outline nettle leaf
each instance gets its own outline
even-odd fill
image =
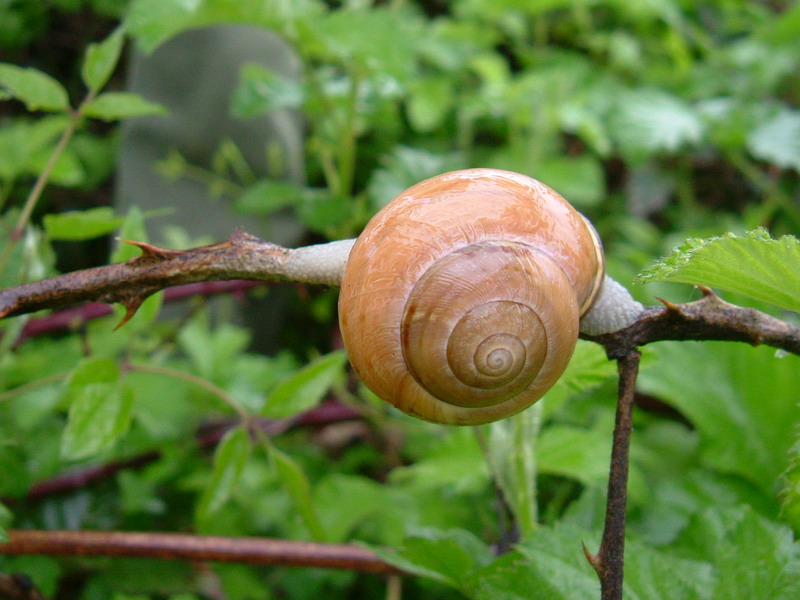
[[[708,286],[730,291],[796,311],[800,311],[800,240],[792,236],[785,236],[773,240],[765,229],[760,228],[740,236],[732,234],[705,239],[690,239],[674,250],[670,256],[662,259],[639,275],[636,282],[645,283],[652,281],[675,281]]]
[[[346,354],[342,351],[334,351],[316,359],[276,386],[270,395],[262,411],[262,415],[273,418],[285,418],[305,411],[319,404],[334,382],[342,375],[344,365],[346,361]]]
[[[148,115],[162,115],[167,113],[166,109],[160,104],[151,102],[134,93],[124,92],[105,92],[83,106],[83,111],[86,116],[106,121],[112,121]]]
[[[92,239],[113,232],[123,224],[124,218],[116,215],[112,207],[97,207],[82,211],[73,211],[57,214],[49,214],[44,216],[44,226],[45,230],[52,240],[75,241]]]
[[[245,465],[250,455],[251,445],[248,433],[244,427],[236,427],[227,432],[216,449],[214,455],[212,476],[201,497],[196,510],[198,520],[204,521],[215,514],[227,501],[235,489]]]
[[[800,110],[783,110],[769,120],[750,132],[747,138],[747,148],[755,157],[784,168],[791,168],[800,171]]]
[[[124,40],[125,33],[123,27],[119,27],[103,41],[96,44],[90,44],[86,52],[81,71],[82,78],[87,88],[93,91],[97,91],[105,85],[118,63]]]
[[[399,568],[414,574],[432,579],[465,592],[468,588],[468,577],[473,571],[490,563],[494,557],[486,544],[469,532],[457,529],[444,531],[421,529],[406,538],[401,546],[392,552],[377,548],[372,548],[382,559]]]
[[[65,111],[69,109],[69,99],[66,91],[60,83],[45,73],[32,68],[24,68],[5,63],[0,63],[0,90],[23,102],[29,110],[34,111],[38,110],[51,111]]]
[[[759,486],[767,494],[773,494],[777,479],[787,467],[788,453],[796,438],[797,424],[800,420],[800,406],[797,402],[797,391],[800,387],[800,359],[794,355],[777,358],[774,349],[766,347],[751,348],[741,344],[720,342],[678,343],[664,342],[653,346],[650,351],[658,362],[658,367],[641,371],[637,386],[642,392],[653,395],[674,406],[692,422],[700,437],[701,448],[706,463],[722,473],[734,473]]]
[[[678,540],[678,545],[686,555],[711,563],[715,576],[706,592],[711,599],[732,598],[768,600],[792,600],[800,597],[800,543],[793,540],[792,531],[784,525],[770,521],[758,514],[749,505],[735,508],[709,509],[696,516]]]
[[[75,369],[69,379],[61,401],[69,405],[68,421],[61,440],[61,456],[67,460],[76,460],[89,457],[109,448],[129,429],[133,405],[133,392],[120,380],[120,370],[114,361],[109,358],[86,359]]]
[[[570,527],[540,527],[532,537],[519,545],[516,552],[511,554],[509,558],[504,557],[475,574],[475,584],[479,593],[473,596],[482,600],[497,597],[493,593],[505,592],[507,598],[539,598],[543,600],[571,600],[575,598],[596,598],[600,588],[596,576],[580,551],[579,543],[582,538],[588,543],[592,538],[586,530]]]
[[[703,123],[692,107],[680,99],[662,91],[645,89],[627,91],[620,96],[611,119],[611,133],[625,155],[635,160],[641,160],[661,152],[674,153],[684,146],[699,142],[703,133]]]
[[[251,118],[277,109],[297,109],[302,106],[305,96],[305,91],[301,83],[286,78],[256,63],[247,63],[242,68],[239,83],[233,93],[231,101],[231,111],[234,116],[241,118]]]

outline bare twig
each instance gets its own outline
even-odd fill
[[[9,542],[0,544],[0,554],[29,554],[59,556],[110,556],[143,557],[151,559],[232,562],[266,565],[330,568],[381,574],[396,574],[400,571],[382,560],[370,551],[362,547],[342,544],[316,543],[249,537],[198,536],[187,534],[135,532],[8,530]]]
[[[597,555],[591,555],[584,545],[584,553],[597,573],[601,583],[601,600],[621,600],[623,587],[624,547],[630,436],[632,429],[632,413],[635,385],[638,369],[640,353],[634,350],[618,360],[619,382],[618,399],[610,468],[604,529],[600,549]]]

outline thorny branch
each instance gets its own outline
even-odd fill
[[[227,242],[180,251],[167,250],[139,242],[131,242],[142,250],[141,256],[122,263],[81,271],[0,291],[0,318],[89,301],[119,302],[127,307],[126,322],[149,295],[167,287],[195,282],[242,279],[338,284],[352,240],[291,250],[264,241],[238,230]],[[619,360],[620,382],[617,421],[614,434],[605,526],[599,554],[585,553],[601,580],[602,600],[621,600],[622,594],[626,492],[632,403],[640,346],[662,340],[718,340],[746,342],[753,345],[766,344],[800,356],[800,328],[762,312],[725,303],[708,288],[702,288],[703,299],[683,305],[662,301],[663,307],[647,307],[631,325],[610,334],[581,336],[604,347],[609,358]],[[204,538],[179,539],[160,534],[91,533],[45,532],[13,532],[11,545],[0,545],[0,552],[54,552],[56,547],[74,553],[145,555],[173,558],[180,557],[215,560],[251,560],[262,551],[271,556],[277,547],[294,564],[295,557],[309,553],[313,562],[323,550],[314,546],[266,540],[266,546],[253,547],[263,541],[248,539],[227,540],[212,554]],[[360,570],[365,563],[383,573],[389,568],[374,557],[360,557],[316,565]],[[174,546],[191,549],[186,556]],[[151,546],[138,545],[145,538]],[[347,554],[350,547],[336,549]],[[218,552],[230,552],[225,559]]]

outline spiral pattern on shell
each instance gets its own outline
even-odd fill
[[[405,412],[431,421],[453,424],[485,423],[520,411],[540,398],[562,373],[577,342],[579,315],[587,310],[599,288],[603,272],[602,254],[592,228],[564,199],[538,181],[513,173],[488,169],[474,169],[446,174],[415,185],[392,201],[368,225],[351,252],[343,278],[339,304],[342,335],[354,370],[370,389]]]

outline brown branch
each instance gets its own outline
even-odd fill
[[[150,294],[167,287],[197,282],[241,279],[260,280],[287,280],[280,273],[280,266],[291,251],[237,230],[226,242],[179,251],[168,250],[140,242],[130,242],[142,250],[142,255],[124,262],[65,274],[41,281],[25,284],[0,291],[0,318],[33,312],[47,308],[58,308],[89,301],[119,302],[128,308],[127,320]]]
[[[639,363],[640,353],[634,350],[618,360],[619,381],[617,409],[612,449],[605,518],[605,524],[600,549],[597,555],[591,555],[584,545],[584,552],[590,563],[597,573],[601,583],[601,600],[621,600],[623,587],[624,551],[624,542],[626,519],[627,485],[629,465],[629,450],[632,427],[632,414],[635,386]]]
[[[662,300],[664,307],[647,307],[635,322],[620,330],[607,334],[580,337],[600,344],[605,348],[609,358],[624,358],[633,349],[653,342],[669,340],[711,340],[744,342],[753,345],[765,344],[800,356],[800,327],[751,308],[744,308],[722,301],[711,289],[700,287],[704,297],[697,301],[683,304],[675,304]]]
[[[188,534],[135,532],[8,530],[9,542],[0,544],[0,554],[18,555],[27,554],[58,556],[111,556],[140,557],[153,559],[225,562],[238,562],[251,564],[342,569],[379,574],[396,574],[401,572],[382,560],[370,551],[356,545],[317,543],[250,537],[199,536]]]
[[[73,329],[88,321],[110,315],[113,311],[111,307],[105,304],[92,302],[84,305],[56,311],[43,317],[30,319],[25,325],[16,343],[18,343],[28,338],[46,334],[65,329]],[[164,303],[178,302],[192,296],[208,297],[218,294],[243,292],[257,286],[264,286],[265,282],[239,280],[217,281],[200,282],[178,286],[165,290]]]

